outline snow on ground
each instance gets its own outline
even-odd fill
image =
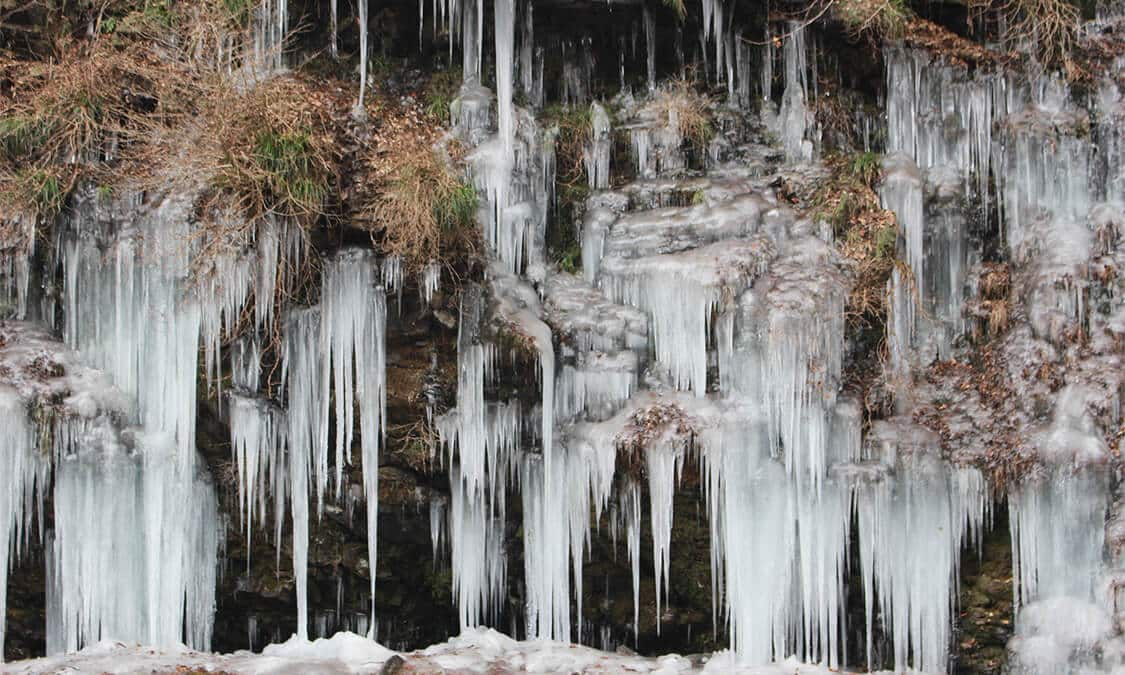
[[[200,653],[185,648],[157,650],[110,641],[100,642],[76,653],[0,665],[0,673],[42,673],[91,674],[217,672],[246,675],[331,675],[349,673],[378,673],[396,656],[402,657],[401,667],[387,672],[444,673],[502,675],[508,673],[595,673],[609,675],[647,674],[730,673],[745,675],[827,675],[828,669],[791,660],[768,666],[740,667],[731,652],[721,652],[709,657],[684,657],[676,654],[652,657],[610,653],[583,646],[542,640],[520,642],[489,628],[468,629],[444,643],[401,655],[354,633],[340,632],[331,638],[306,641],[293,637],[285,643],[267,646],[261,654],[242,651],[227,655]]]

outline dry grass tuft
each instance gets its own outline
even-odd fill
[[[544,128],[557,127],[557,134],[555,139],[556,179],[560,186],[573,188],[587,185],[583,156],[584,150],[592,139],[592,114],[590,106],[564,106],[560,104],[548,107],[542,114]]]
[[[882,208],[873,188],[879,177],[879,159],[873,153],[862,153],[851,157],[837,155],[826,160],[832,175],[820,188],[813,200],[820,217],[832,225],[840,252],[855,264],[855,279],[848,298],[846,311],[849,322],[864,328],[877,328],[885,324],[887,282],[895,265],[895,248],[898,230],[894,214]]]
[[[711,119],[712,99],[698,91],[691,81],[684,79],[679,79],[663,85],[656,93],[653,99],[642,108],[642,112],[670,122],[675,121],[681,138],[693,151],[701,153],[705,152],[716,132]]]
[[[6,211],[48,220],[62,208],[65,198],[79,179],[97,177],[101,169],[110,164],[128,164],[134,153],[162,128],[170,127],[194,110],[192,74],[174,62],[160,61],[138,45],[120,49],[97,40],[86,50],[74,48],[49,63],[0,58],[0,70],[12,87],[0,113],[0,192]]]
[[[417,271],[432,260],[448,260],[475,252],[478,235],[476,226],[477,194],[473,186],[460,179],[456,167],[462,150],[451,141],[446,140],[440,127],[435,126],[429,114],[417,104],[406,103],[398,106],[384,106],[377,113],[384,120],[360,162],[367,178],[365,184],[359,186],[361,210],[355,217],[356,223],[370,232],[373,240],[388,254],[401,256],[409,270]]]
[[[213,92],[202,115],[198,133],[184,138],[193,147],[181,149],[195,175],[208,178],[210,189],[201,209],[206,220],[212,212],[228,212],[232,207],[247,221],[254,222],[270,214],[296,220],[308,227],[327,213],[327,202],[339,157],[337,141],[340,131],[333,113],[339,104],[297,76],[274,77],[246,93],[224,87]]]

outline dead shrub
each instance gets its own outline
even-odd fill
[[[229,214],[232,209],[250,224],[268,216],[281,216],[309,226],[326,214],[326,205],[339,157],[337,138],[339,131],[332,113],[336,104],[298,76],[276,76],[245,93],[227,85],[218,87],[210,93],[197,125],[188,133],[179,132],[155,150],[185,158],[184,168],[196,179],[206,180],[207,188],[201,211],[205,220],[215,213]]]
[[[478,201],[474,187],[459,178],[456,167],[461,150],[451,141],[445,143],[440,129],[434,126],[427,113],[416,104],[408,104],[398,107],[385,107],[378,112],[384,121],[361,161],[366,181],[361,187],[360,211],[355,218],[356,223],[369,231],[374,241],[388,254],[401,256],[408,269],[417,271],[432,260],[450,260],[473,253],[477,237],[476,218]]]
[[[1003,48],[1010,51],[1027,51],[1041,62],[1052,66],[1061,65],[1069,72],[1074,64],[1072,56],[1077,40],[1081,16],[1079,8],[1068,0],[974,0],[969,3],[970,8],[978,12],[991,12],[1002,17],[1007,26],[1000,37]]]

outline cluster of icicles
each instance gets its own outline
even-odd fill
[[[838,668],[847,650],[844,597],[854,512],[868,621],[868,657],[877,616],[893,643],[896,668],[946,669],[961,547],[979,535],[989,515],[989,494],[979,471],[944,463],[936,436],[904,422],[881,424],[864,445],[857,405],[836,398],[842,361],[845,282],[834,253],[817,225],[784,207],[762,186],[719,160],[704,179],[666,180],[667,189],[704,193],[702,203],[689,207],[634,206],[638,194],[608,191],[610,122],[601,105],[592,105],[593,134],[583,158],[593,193],[582,225],[583,273],[580,278],[547,267],[542,246],[550,194],[553,131],[539,129],[532,116],[512,105],[512,46],[532,40],[526,28],[514,28],[512,0],[496,2],[497,113],[474,65],[453,111],[455,129],[472,146],[467,159],[482,198],[481,217],[494,259],[486,289],[471,290],[462,301],[456,408],[436,420],[450,473],[451,496],[431,513],[435,550],[448,535],[455,597],[463,627],[499,621],[505,608],[509,573],[504,540],[507,496],[518,489],[523,503],[524,633],[529,637],[584,640],[582,573],[594,524],[606,523],[615,541],[623,537],[632,569],[635,634],[640,628],[642,484],[616,466],[622,446],[633,446],[643,461],[651,522],[657,627],[668,591],[674,496],[686,463],[699,461],[710,524],[713,605],[741,659],[753,664],[794,656]],[[786,85],[781,107],[766,117],[782,131],[785,155],[807,160],[812,148],[805,98],[809,79],[803,29],[792,25],[782,56]],[[639,103],[625,129],[632,139],[634,171],[660,193],[659,180],[686,167],[676,126]],[[489,400],[489,391],[506,376],[496,331],[514,333],[536,357],[539,401]],[[461,30],[466,54],[479,53],[479,26],[467,18]],[[739,57],[728,67],[750,88],[749,60]],[[708,365],[718,363],[720,391],[708,393]],[[655,436],[637,429],[645,418],[657,418]],[[772,73],[773,53],[767,47],[762,61]]]
[[[843,306],[848,285],[826,231],[776,199],[762,175],[740,169],[738,147],[714,147],[707,176],[666,184],[704,196],[683,208],[609,187],[611,128],[603,107],[593,107],[594,133],[584,158],[593,190],[582,226],[583,274],[555,272],[546,265],[545,238],[554,181],[552,134],[512,102],[517,83],[533,102],[542,100],[542,60],[534,45],[530,4],[495,0],[496,97],[481,85],[484,10],[479,1],[432,6],[461,42],[465,83],[453,113],[481,199],[480,221],[493,258],[487,287],[466,290],[461,307],[456,408],[434,419],[450,474],[450,496],[431,510],[435,553],[446,536],[452,552],[453,593],[462,627],[498,620],[507,600],[506,499],[517,488],[522,499],[526,636],[583,641],[582,572],[595,522],[623,540],[632,569],[634,634],[640,630],[641,519],[647,491],[658,629],[668,589],[675,492],[687,462],[698,462],[710,529],[713,608],[741,659],[753,664],[796,657],[838,668],[844,660],[849,541],[858,541],[869,663],[876,620],[891,643],[894,669],[947,670],[961,550],[989,521],[989,491],[979,471],[943,460],[936,436],[901,417],[875,424],[863,440],[858,405],[837,395],[844,348]],[[198,372],[218,386],[221,341],[251,304],[256,332],[269,325],[282,278],[306,253],[300,231],[281,220],[258,223],[253,241],[199,274],[188,241],[190,202],[171,199],[126,227],[89,217],[97,208],[80,205],[62,232],[63,307],[42,307],[43,317],[65,316],[57,358],[68,363],[66,415],[31,418],[26,411],[35,388],[4,387],[0,404],[12,423],[0,446],[0,609],[10,564],[29,546],[36,519],[47,553],[49,651],[69,650],[103,637],[209,648],[222,521],[194,449]],[[325,262],[318,306],[286,310],[280,353],[281,390],[262,391],[260,342],[253,335],[233,344],[227,412],[240,491],[240,522],[249,538],[272,511],[279,543],[286,513],[292,524],[299,634],[307,635],[308,537],[314,509],[340,497],[358,430],[371,570],[376,570],[377,469],[385,403],[386,290],[401,290],[401,263],[346,249]],[[936,186],[939,166],[953,166],[956,179],[939,185],[987,194],[989,166],[1009,167],[1018,179],[998,185],[1010,246],[1019,249],[1038,227],[1021,219],[1030,204],[1064,214],[1086,211],[1087,148],[1066,141],[1051,153],[1018,137],[998,150],[991,136],[995,120],[1027,103],[1060,107],[1049,85],[1019,94],[990,80],[955,82],[920,54],[888,53],[888,147],[907,156],[890,162],[883,197],[902,222],[907,265],[924,286],[915,300],[894,277],[892,356],[901,373],[923,349],[946,355],[957,326],[922,324],[955,322],[972,253],[950,199],[926,200],[918,166]],[[1025,605],[1051,595],[1091,597],[1104,539],[1105,480],[1039,482],[1012,498],[1018,600]],[[705,0],[705,39],[716,42],[710,71],[728,84],[731,104],[747,106],[756,92],[788,161],[811,159],[817,133],[807,105],[817,82],[801,26],[788,27],[778,60],[769,39],[757,55],[731,31],[724,2]],[[625,95],[635,174],[655,184],[685,167],[678,128]],[[516,334],[537,359],[538,402],[488,399],[502,372],[496,327]],[[284,0],[264,10],[263,53],[279,42],[285,14]],[[616,466],[623,445],[640,457],[647,486]],[[589,92],[589,68],[573,68],[566,87],[576,102]],[[645,11],[649,89],[655,90],[655,27]],[[964,132],[951,141],[938,111],[958,110]],[[55,531],[43,534],[43,502],[53,489]],[[784,70],[780,104],[770,100],[776,59]],[[1117,162],[1103,171],[1120,174],[1121,135],[1108,129]],[[1121,202],[1120,182],[1109,181],[1097,198]],[[420,286],[428,299],[439,282],[433,267]],[[16,278],[23,312],[28,284]]]
[[[4,261],[16,316],[61,317],[62,344],[31,322],[6,323],[2,358],[10,383],[0,388],[0,404],[11,424],[0,449],[0,652],[3,645],[8,571],[31,545],[35,530],[47,555],[47,652],[70,651],[103,639],[210,649],[219,558],[226,528],[212,485],[195,449],[199,374],[225,401],[240,492],[240,522],[247,535],[272,511],[279,554],[286,512],[292,521],[299,635],[308,635],[307,568],[311,494],[320,516],[327,498],[340,499],[356,433],[359,439],[371,569],[376,566],[377,470],[385,404],[385,291],[402,292],[402,263],[396,258],[380,260],[369,250],[343,250],[324,262],[320,304],[285,311],[280,352],[281,388],[271,394],[261,391],[261,348],[290,275],[309,256],[301,227],[280,218],[257,222],[248,239],[226,252],[203,258],[193,231],[191,195],[170,195],[152,205],[136,199],[116,205],[129,217],[114,218],[94,195],[80,195],[57,234],[62,296],[29,299],[30,258]],[[281,46],[287,27],[285,0],[267,0],[257,9],[247,65],[265,76],[282,68]],[[245,315],[250,317],[251,331],[232,344],[230,390],[223,391],[221,346]],[[439,285],[439,269],[430,265],[420,291],[427,302]],[[50,493],[54,528],[47,532],[44,505]]]
[[[345,249],[324,262],[319,305],[286,310],[280,354],[281,388],[272,397],[260,390],[260,347],[256,333],[270,326],[275,297],[306,254],[301,228],[279,220],[260,223],[247,247],[212,260],[204,271],[192,266],[190,202],[170,198],[152,212],[137,203],[138,218],[122,226],[99,219],[93,201],[78,204],[61,232],[65,346],[39,334],[31,343],[19,321],[7,327],[18,332],[1,357],[7,362],[42,354],[65,366],[58,412],[29,416],[28,405],[46,405],[48,397],[31,382],[4,389],[3,404],[15,424],[3,450],[2,514],[5,570],[27,544],[37,518],[48,552],[48,652],[72,650],[100,639],[134,640],[146,644],[210,647],[220,544],[226,533],[213,488],[195,450],[197,383],[201,369],[209,386],[222,388],[220,343],[252,303],[254,332],[232,344],[230,390],[224,393],[241,498],[240,520],[249,540],[254,525],[273,512],[278,547],[287,511],[292,522],[299,634],[307,635],[307,561],[311,500],[320,516],[327,498],[339,500],[358,431],[372,570],[375,566],[378,495],[377,467],[385,404],[385,292],[401,288],[401,264],[396,259],[380,260],[369,250]],[[55,529],[44,533],[43,501],[52,489]],[[336,432],[330,437],[329,418],[334,414]]]

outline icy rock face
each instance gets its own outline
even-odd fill
[[[783,251],[759,280],[741,296],[735,309],[718,320],[718,358],[722,390],[755,400],[767,413],[767,427],[774,454],[780,454],[782,447],[787,468],[817,484],[827,469],[829,426],[839,384],[843,344],[843,307],[847,288],[833,249],[819,239],[808,235],[787,242]]]
[[[955,280],[976,257],[957,223],[953,187],[959,174],[967,195],[998,206],[1012,288],[1003,302],[1015,306],[1011,328],[993,344],[990,368],[997,368],[1004,390],[1020,394],[989,401],[987,392],[949,384],[916,383],[911,403],[940,400],[944,444],[963,461],[978,461],[997,449],[1034,468],[1008,489],[1017,613],[1016,635],[1009,644],[1013,672],[1076,672],[1113,667],[1121,643],[1106,611],[1115,612],[1113,581],[1105,582],[1106,518],[1109,488],[1107,439],[1120,422],[1121,358],[1118,328],[1120,281],[1106,271],[1120,265],[1118,133],[1114,127],[1121,99],[1116,83],[1097,82],[1094,96],[1081,105],[1058,76],[1034,72],[1024,75],[980,68],[972,75],[921,52],[893,50],[887,53],[889,146],[913,158],[926,177],[923,207],[925,268],[917,294],[947,309],[945,340],[957,336]],[[902,288],[905,280],[894,278],[892,354],[906,359],[946,355],[927,341],[928,320]],[[895,205],[911,255],[910,208]],[[949,231],[948,255],[933,256],[930,247]],[[1111,520],[1108,542],[1113,555],[1117,532]],[[943,275],[938,284],[931,281],[935,261]],[[916,416],[933,415],[932,405],[926,402]],[[960,285],[976,290],[976,281]]]
[[[878,190],[883,207],[894,212],[898,223],[904,256],[910,272],[908,277],[898,268],[893,270],[888,290],[891,300],[888,342],[892,371],[900,380],[906,377],[910,369],[951,355],[954,340],[964,332],[963,306],[965,301],[968,272],[979,256],[969,241],[962,177],[955,167],[933,166],[923,174],[911,159],[901,154],[887,156],[883,162],[884,178]]]

